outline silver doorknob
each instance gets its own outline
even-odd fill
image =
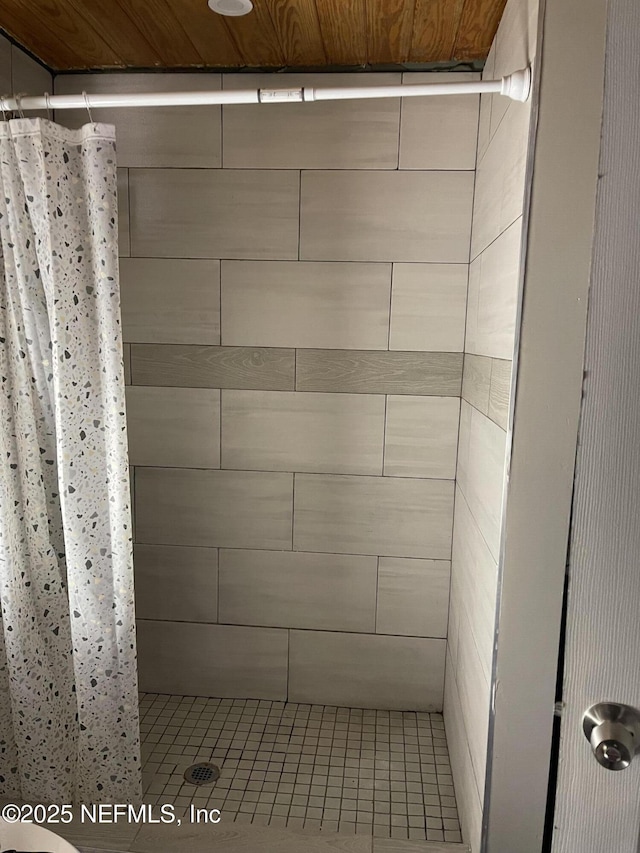
[[[636,753],[640,752],[640,711],[630,706],[616,703],[599,703],[586,710],[583,719],[583,731],[592,748],[596,760],[606,769],[615,771],[627,769]]]

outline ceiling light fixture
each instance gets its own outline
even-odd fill
[[[212,11],[225,16],[242,16],[251,12],[253,8],[253,3],[249,0],[208,0],[208,5]]]

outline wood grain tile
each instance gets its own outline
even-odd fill
[[[307,260],[406,261],[444,263],[467,263],[469,256],[469,242],[473,188],[473,173],[457,171],[409,172],[397,171],[325,171],[302,172],[300,258]]]
[[[389,352],[309,349],[297,351],[296,389],[300,391],[334,391],[338,392],[456,396],[460,394],[462,374],[462,353],[420,352]]]
[[[224,106],[224,168],[377,169],[393,169],[397,168],[400,98],[353,101],[321,101],[311,104],[299,104],[292,111],[289,104],[269,105],[268,109],[258,110],[252,105]],[[336,74],[295,74],[287,74],[286,87],[335,87],[381,85],[400,85],[400,73]],[[286,85],[274,80],[273,75],[255,74],[223,75],[223,89],[271,88]]]
[[[132,169],[130,173],[132,255],[146,257],[289,259],[296,259],[298,255],[299,175],[296,171],[270,170]]]
[[[131,385],[131,349],[130,344],[125,343],[123,346],[124,379],[126,385]]]
[[[131,253],[130,245],[129,184],[128,169],[118,167],[117,172],[118,217],[118,252],[120,257],[128,257]]]
[[[215,260],[135,258],[126,258],[120,264],[121,309],[124,340],[131,342],[220,345],[220,262]]]
[[[145,619],[217,623],[218,585],[218,551],[212,548],[147,545],[140,544],[134,547],[136,614],[137,619]]]
[[[166,544],[240,548],[291,549],[292,503],[292,475],[281,473],[258,473],[252,472],[151,468],[137,467],[135,476],[136,526],[137,541],[144,544]]]
[[[385,399],[383,395],[315,394],[311,393],[260,391],[229,391],[222,392],[222,463],[224,468],[257,470],[371,474],[382,474]]]
[[[129,457],[131,465],[194,468],[220,468],[220,392],[212,389],[138,386],[129,386],[127,390],[127,421],[129,445]]]
[[[117,126],[117,157],[119,165],[127,167],[171,167],[216,168],[221,166],[221,107],[210,105],[206,106],[158,107],[144,107],[137,111],[133,121],[130,109],[109,108],[100,110],[99,121]],[[221,87],[221,75],[214,73],[153,74],[149,73],[58,75],[55,82],[56,94],[97,93],[135,93],[189,91],[218,91]],[[65,126],[78,127],[87,121],[86,110],[67,110],[64,114]]]
[[[463,610],[461,615],[459,635],[456,681],[460,698],[461,707],[475,778],[480,789],[485,778],[488,744],[489,714],[491,703],[491,683],[486,679],[475,642],[467,621],[467,611]]]
[[[290,635],[289,678],[289,699],[294,702],[327,704],[351,707],[432,711],[441,711],[443,694],[445,641],[441,639],[432,639],[291,630]]]
[[[462,388],[462,399],[466,400],[469,404],[484,414],[488,416],[489,399],[492,363],[492,358],[465,353],[464,360]]]
[[[468,839],[474,851],[480,849],[483,813],[482,802],[483,781],[476,780],[471,760],[467,735],[465,730],[460,699],[454,672],[447,659],[445,687],[444,712],[446,733],[455,789],[457,805],[464,838]]]
[[[405,98],[403,102],[400,135],[400,169],[430,170],[471,170],[475,168],[479,102],[479,96],[471,94],[445,97]],[[442,75],[435,72],[418,73],[403,74],[403,83],[410,85],[443,82]],[[463,82],[480,78],[479,73],[473,72],[451,73],[446,74],[446,82]]]
[[[385,476],[425,477],[455,479],[460,402],[455,397],[437,397],[389,396],[387,401],[384,471]]]
[[[137,630],[140,690],[147,692],[168,693],[190,696],[203,696],[284,700],[287,692],[287,630],[163,621],[139,620]]]
[[[472,353],[512,360],[515,341],[515,331],[520,280],[522,217],[518,219],[470,264],[465,351]]]
[[[491,377],[488,407],[488,416],[503,429],[507,429],[511,387],[511,378],[512,362],[508,360],[493,359],[491,365]]]
[[[220,556],[220,622],[228,623],[336,631],[375,632],[375,623],[377,561],[376,557],[346,555],[236,550],[222,549]]]
[[[458,487],[456,496],[452,558],[452,598],[456,600],[458,607],[456,619],[461,626],[460,630],[466,630],[471,633],[485,681],[489,683],[491,676],[497,597],[498,569],[496,558],[492,555],[462,491]],[[463,625],[462,610],[466,613]]]
[[[318,552],[363,554],[450,559],[453,500],[453,483],[449,481],[391,478],[298,474],[295,478],[295,507],[294,550]]]
[[[132,344],[132,374],[134,384],[143,385],[270,390],[294,390],[295,354],[291,349],[175,345],[158,345]]]
[[[471,246],[471,259],[475,258],[523,213],[526,167],[527,144],[530,114],[530,104],[511,102],[503,119],[495,132],[477,169],[474,200],[473,227]]]
[[[495,559],[498,559],[501,529],[503,491],[504,487],[506,438],[505,431],[489,419],[463,401],[461,411],[459,448],[458,453],[457,482],[482,533]]]
[[[382,557],[379,560],[376,633],[441,638],[447,637],[447,620],[450,574],[450,561],[444,561]]]
[[[389,320],[389,298],[391,282],[391,264],[355,263],[224,261],[222,265],[222,308],[224,319],[222,342],[229,345],[372,349],[387,349]]]
[[[409,264],[395,263],[393,271],[393,277],[389,349],[452,352],[461,352],[464,348],[464,334],[468,277],[468,266],[464,264]]]
[[[220,853],[302,853],[371,853],[372,839],[370,835],[353,835],[325,832],[321,833],[268,826],[253,826],[224,821],[215,826],[196,825],[184,823],[178,828],[175,824],[159,825],[145,824],[140,830],[131,849],[133,853],[156,853],[161,849],[163,853],[183,853],[188,850],[192,853],[210,853],[213,848]]]

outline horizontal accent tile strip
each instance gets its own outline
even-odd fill
[[[297,351],[296,378],[296,391],[322,391],[364,393],[457,396],[461,393],[463,353],[370,351],[358,350],[323,350],[311,349]]]
[[[181,345],[132,344],[132,384],[142,385],[271,390],[293,390],[295,378],[295,353],[294,349]]]
[[[464,357],[462,392],[462,398],[482,414],[488,417],[497,425],[506,431],[508,418],[512,362],[508,360],[487,357],[467,353]]]

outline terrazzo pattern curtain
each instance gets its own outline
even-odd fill
[[[141,797],[131,531],[118,277],[115,135],[112,126],[90,124],[75,132],[43,119],[18,119],[0,123],[0,358],[1,405],[0,446],[0,794],[40,802],[138,802]]]

